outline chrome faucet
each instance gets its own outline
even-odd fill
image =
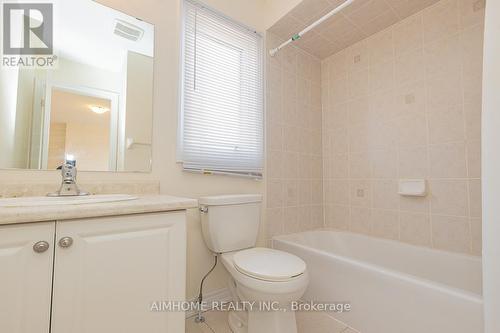
[[[68,161],[67,159],[61,167],[62,181],[61,185],[58,191],[53,193],[49,193],[48,196],[54,197],[59,196],[86,196],[90,194],[90,193],[81,190],[76,182],[77,174],[77,169],[74,161]]]

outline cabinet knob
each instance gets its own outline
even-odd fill
[[[58,245],[62,248],[67,248],[71,247],[73,243],[73,239],[70,237],[64,237],[60,239]]]
[[[38,253],[42,253],[48,250],[50,246],[48,242],[44,241],[39,241],[33,245],[33,248],[34,252]]]

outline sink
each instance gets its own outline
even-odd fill
[[[121,194],[117,195],[98,195],[61,197],[26,197],[14,198],[0,199],[0,208],[19,207],[47,206],[70,205],[81,205],[88,204],[105,203],[125,201],[136,200],[137,197],[129,195],[124,195]]]

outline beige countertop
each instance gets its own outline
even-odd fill
[[[145,196],[139,196],[134,200],[100,203],[43,206],[17,207],[0,207],[0,225],[23,223],[51,221],[110,216],[128,215],[133,214],[174,211],[195,208],[198,206],[197,200],[193,199],[161,195],[147,195]]]

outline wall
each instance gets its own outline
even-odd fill
[[[500,149],[500,96],[499,92],[500,82],[500,45],[497,40],[500,35],[500,1],[487,1],[486,12],[484,56],[484,78],[482,135],[483,141],[483,196],[484,200],[483,207],[483,217],[484,221],[483,230],[483,286],[485,321],[485,333],[493,333],[500,332],[500,318],[498,314],[500,310],[500,266],[497,261],[500,256],[500,207],[498,203],[500,196],[500,157],[499,153]]]
[[[15,138],[16,116],[17,112],[16,108],[17,104],[17,95],[19,72],[17,69],[5,68],[0,69],[0,108],[3,112],[0,112],[0,151],[3,151],[0,155],[0,166],[10,166],[14,163]]]
[[[126,93],[123,98],[126,112],[125,119],[120,121],[125,121],[125,140],[129,138],[133,139],[139,143],[150,144],[148,145],[137,145],[124,150],[124,165],[122,170],[150,170],[151,163],[152,117],[152,112],[144,112],[144,110],[152,110],[153,106],[153,73],[154,59],[148,56],[129,51],[127,56],[126,85]]]
[[[484,10],[471,0],[444,0],[419,13],[323,61],[324,151],[324,166],[326,226],[457,252],[481,255],[481,182],[480,178],[482,45]],[[398,179],[426,178],[431,192],[426,198],[406,198],[398,195]]]
[[[48,155],[48,160],[47,165],[48,169],[55,170],[64,163],[66,154],[66,123],[60,123],[52,122],[50,126],[49,140]]]
[[[267,153],[266,204],[266,236],[268,240],[274,235],[308,230],[323,226],[322,145],[321,73],[321,61],[297,48],[291,46],[284,49],[274,57],[267,56],[268,60],[267,90],[266,149]],[[268,50],[273,48],[280,43],[276,36],[268,35]]]
[[[34,71],[20,68],[19,73],[19,79],[17,93],[16,118],[14,150],[13,162],[11,167],[22,168],[28,167],[29,155],[30,154],[31,122],[32,118],[34,85],[35,75]]]

